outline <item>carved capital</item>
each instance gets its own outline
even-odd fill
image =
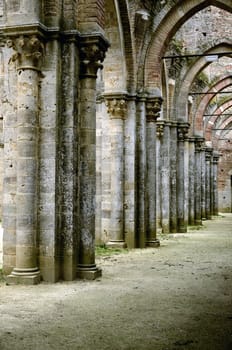
[[[164,128],[165,122],[163,121],[157,121],[156,128],[156,133],[157,137],[161,138],[163,136],[164,132]]]
[[[8,40],[7,43],[8,47],[12,47],[15,52],[11,58],[11,61],[17,63],[17,69],[31,69],[40,70],[43,56],[44,52],[44,46],[40,39],[35,35],[28,36],[22,35],[16,38]]]
[[[96,78],[98,69],[102,69],[103,67],[102,63],[104,60],[106,51],[110,44],[101,36],[97,35],[91,36],[82,36],[80,39],[80,77],[85,78],[89,77],[92,78]]]
[[[150,97],[152,98],[147,98],[146,103],[146,117],[148,122],[155,122],[160,115],[159,115],[160,113],[163,99],[160,97]]]
[[[195,144],[195,152],[199,152],[203,149],[202,148],[204,142],[204,138],[198,137],[197,136],[194,140]]]
[[[213,149],[209,147],[206,147],[205,152],[205,157],[206,161],[211,161],[212,157]]]
[[[178,139],[178,141],[184,141],[186,140],[189,128],[189,123],[179,123],[177,127]]]
[[[126,118],[127,108],[127,102],[125,98],[113,97],[115,98],[107,98],[105,99],[105,103],[107,107],[107,111],[109,114],[111,119],[124,119]]]
[[[217,152],[213,152],[213,162],[214,164],[218,164],[219,158],[220,158],[220,154]]]

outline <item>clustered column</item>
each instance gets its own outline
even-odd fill
[[[146,198],[147,204],[147,225],[146,246],[151,247],[156,247],[160,245],[160,243],[156,236],[156,121],[159,116],[159,113],[161,109],[162,99],[161,97],[148,97],[146,103],[146,134],[147,140],[146,144],[147,164]]]
[[[124,95],[105,96],[106,100],[106,104],[111,121],[111,193],[111,216],[110,239],[107,243],[107,247],[114,247],[125,248],[126,244],[124,238],[124,219],[123,214],[124,192],[124,125],[124,121],[126,117],[127,109],[126,107],[127,103]]]
[[[104,59],[108,44],[102,36],[98,35],[89,36],[87,35],[80,38],[80,101],[79,105],[80,117],[80,137],[79,141],[80,145],[79,176],[79,194],[80,198],[79,211],[79,227],[80,231],[79,250],[79,255],[77,271],[77,278],[94,279],[101,275],[101,270],[95,266],[95,209],[96,175],[96,81],[98,69],[103,67],[101,63]]]
[[[38,192],[38,138],[39,116],[39,90],[40,68],[41,59],[43,54],[43,43],[35,36],[21,36],[14,40],[12,47],[16,52],[12,59],[17,64],[17,89],[18,93],[17,100],[17,181],[16,204],[16,266],[7,278],[7,284],[21,283],[26,284],[37,284],[40,280],[40,272],[37,266],[37,214]]]

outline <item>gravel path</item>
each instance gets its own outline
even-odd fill
[[[3,283],[0,284],[0,350],[48,350],[52,349],[79,350],[182,350],[232,350],[232,213],[224,215],[205,222],[202,230],[191,230],[186,234],[178,234],[161,237],[161,247],[130,251],[130,253],[97,258],[97,263],[103,268],[103,277],[95,281],[78,281],[67,283],[48,284],[42,283],[37,286],[7,286]]]

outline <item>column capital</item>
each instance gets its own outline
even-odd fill
[[[160,97],[153,96],[151,97],[147,97],[146,102],[146,117],[148,122],[155,122],[160,115],[161,108],[163,99]]]
[[[87,35],[81,35],[79,40],[80,60],[80,78],[96,78],[98,69],[102,69],[103,67],[102,63],[105,57],[105,53],[109,46],[108,42],[103,36],[99,34],[91,35],[85,34]]]
[[[218,163],[220,156],[221,156],[219,152],[214,151],[213,154],[213,163],[216,164]]]
[[[201,137],[196,137],[194,138],[195,146],[195,152],[200,152],[202,149],[202,147],[204,143],[205,139]]]
[[[205,157],[207,161],[210,161],[212,158],[213,150],[214,149],[210,147],[206,147],[205,150]]]
[[[17,69],[29,69],[40,70],[43,56],[44,52],[44,45],[42,41],[35,35],[21,35],[15,38],[7,40],[7,46],[12,47],[15,52],[11,57],[11,61],[17,63]]]
[[[164,132],[165,121],[163,120],[158,120],[156,124],[156,133],[157,137],[161,138],[163,136]]]
[[[127,98],[125,94],[120,94],[116,95],[116,94],[107,95],[105,94],[104,96],[105,102],[107,109],[108,114],[109,114],[111,119],[125,119],[127,115]]]
[[[178,137],[178,141],[185,141],[187,137],[188,132],[190,125],[189,123],[185,122],[178,122],[177,129]]]

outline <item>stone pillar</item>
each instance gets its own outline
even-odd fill
[[[126,118],[127,110],[127,102],[124,95],[113,95],[109,96],[105,95],[106,103],[111,120],[111,157],[111,216],[110,239],[107,243],[107,247],[114,247],[125,248],[126,244],[124,238],[124,219],[123,214],[124,192],[124,119]]]
[[[170,132],[170,204],[171,202],[170,209],[170,232],[173,233],[177,232],[177,125],[176,121],[171,123]]]
[[[205,157],[206,159],[205,152],[206,148],[202,146],[200,154],[201,154],[201,214],[202,220],[206,220],[206,164]]]
[[[187,231],[189,212],[189,145],[188,138],[189,137],[185,138],[184,147],[184,220],[186,227],[186,229]]]
[[[202,225],[202,203],[201,199],[202,191],[201,185],[202,187],[201,178],[202,171],[201,166],[202,165],[201,158],[201,148],[204,140],[205,139],[196,137],[195,140],[195,224],[198,225]]]
[[[161,139],[161,144],[160,177],[160,187],[161,207],[161,224],[163,233],[170,233],[170,127],[171,123],[166,121],[165,120],[163,127],[163,135]]]
[[[189,144],[189,215],[188,219],[189,225],[194,225],[195,223],[195,146],[194,141],[195,143],[195,139],[194,137],[190,137],[188,140]]]
[[[41,60],[43,52],[43,45],[39,39],[35,36],[21,36],[14,40],[12,46],[16,52],[12,59],[17,64],[17,88],[18,92],[17,101],[17,181],[16,204],[16,266],[7,278],[7,284],[36,284],[40,282],[40,272],[37,266],[37,242],[38,226],[37,222],[38,186],[38,139],[39,117],[39,90],[40,68]]]
[[[156,211],[157,231],[163,232],[162,231],[162,187],[161,183],[162,179],[161,175],[162,163],[162,156],[161,152],[162,152],[161,146],[164,130],[164,121],[159,120],[156,123],[156,170],[157,174],[156,179]]]
[[[77,106],[77,89],[78,65],[76,61],[78,56],[75,38],[67,37],[63,46],[63,55],[64,61],[62,67],[62,114],[60,117],[59,139],[60,145],[59,156],[59,177],[60,183],[59,187],[60,205],[60,252],[62,256],[61,261],[61,275],[64,280],[69,281],[76,278],[77,244],[77,208],[78,202],[76,197],[77,189],[77,164],[78,158],[77,135],[78,119]]]
[[[205,176],[205,194],[206,198],[205,202],[206,206],[206,219],[210,219],[212,218],[211,207],[211,164],[212,152],[212,148],[208,147],[206,147],[205,156],[206,169]]]
[[[187,136],[189,125],[190,124],[183,122],[179,123],[178,124],[178,130],[177,128],[178,136],[178,146],[177,157],[178,161],[177,184],[177,231],[181,233],[187,232],[187,223],[185,213],[185,203],[186,199],[185,190],[185,182],[186,178],[185,173],[185,165],[186,167],[185,160],[185,141]]]
[[[77,270],[77,277],[87,279],[95,279],[101,275],[101,270],[95,265],[95,206],[96,184],[96,79],[98,69],[103,67],[101,63],[104,59],[108,44],[101,35],[83,35],[80,39],[80,101],[79,105],[80,125],[79,142],[80,146],[79,173],[79,228],[80,232],[79,243],[79,254]]]
[[[144,248],[146,239],[146,213],[145,198],[146,180],[145,176],[146,170],[146,109],[145,105],[146,97],[142,95],[138,98],[137,109],[137,150],[136,155],[137,153],[137,163],[136,167],[137,171],[137,193],[138,201],[137,206],[138,210],[137,231],[136,233],[137,237],[137,247]]]
[[[148,97],[146,104],[146,135],[147,141],[146,145],[147,165],[146,196],[147,211],[146,246],[151,247],[158,247],[160,244],[159,240],[156,237],[156,121],[159,116],[160,108],[161,110],[162,98],[160,97]]]
[[[129,95],[127,102],[127,116],[124,122],[125,123],[124,128],[124,208],[124,238],[128,248],[132,249],[136,247],[136,239],[137,219],[136,212],[137,198],[137,192],[136,183],[137,183],[135,162],[136,146],[136,111],[135,96]]]
[[[219,153],[215,152],[213,154],[213,215],[218,215],[218,165],[219,157],[220,157]]]

